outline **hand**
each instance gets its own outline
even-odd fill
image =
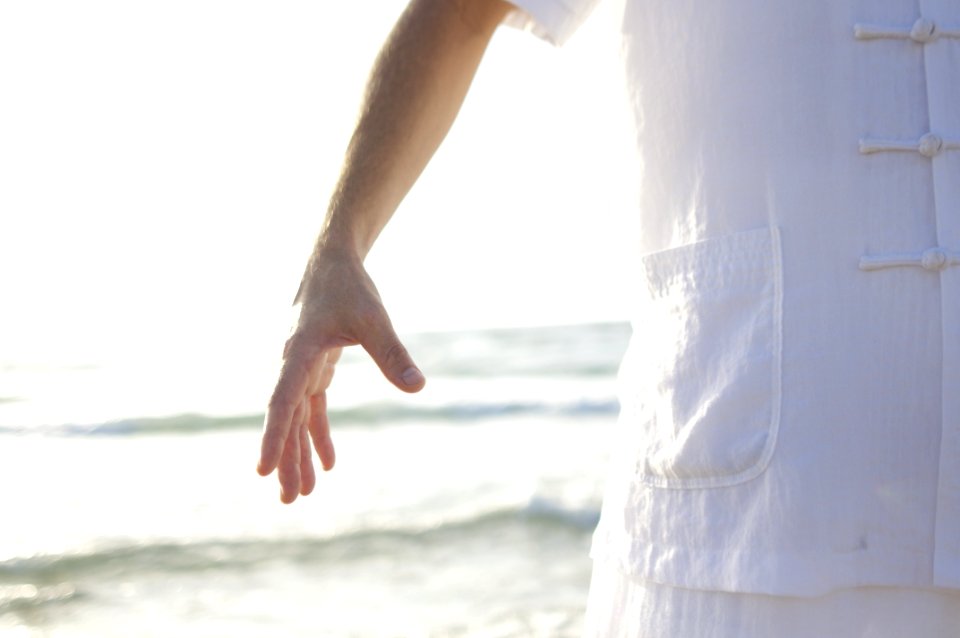
[[[298,297],[300,312],[292,335],[285,344],[282,368],[266,414],[258,472],[265,477],[277,468],[283,503],[291,503],[300,495],[307,495],[314,489],[316,479],[310,446],[311,438],[325,472],[333,468],[335,458],[328,419],[326,391],[332,379],[335,365],[344,346],[359,344],[369,353],[388,380],[405,392],[416,392],[423,388],[425,379],[395,333],[375,287],[355,255],[328,251],[314,255]]]

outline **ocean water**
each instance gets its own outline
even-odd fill
[[[590,573],[589,540],[598,519],[603,481],[616,417],[615,373],[629,336],[629,326],[614,324],[410,335],[405,341],[429,379],[420,395],[404,395],[387,384],[361,351],[350,348],[339,366],[329,398],[338,467],[319,477],[316,492],[290,506],[280,505],[275,478],[262,479],[254,473],[265,396],[234,362],[225,362],[221,371],[191,376],[190,367],[147,375],[117,366],[5,363],[0,371],[0,636],[115,636],[212,637],[221,636],[442,637],[578,636]]]

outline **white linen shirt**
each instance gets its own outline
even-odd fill
[[[624,61],[636,120],[642,263],[634,292],[641,307],[621,373],[622,436],[591,554],[615,562],[640,579],[692,588],[791,595],[818,595],[835,589],[867,585],[960,588],[960,1],[945,0],[739,0],[735,2],[626,0],[622,26]],[[540,35],[560,44],[595,4],[590,0],[513,0]]]

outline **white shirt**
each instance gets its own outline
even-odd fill
[[[616,561],[641,579],[693,588],[805,596],[861,585],[960,588],[960,1],[916,0],[741,0],[732,2],[627,0],[623,19],[624,59],[636,118],[643,273],[634,292],[642,308],[621,373],[623,443],[617,456],[593,547],[593,557]],[[590,0],[514,0],[541,35],[559,43],[569,36],[594,3]]]

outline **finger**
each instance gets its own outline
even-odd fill
[[[263,476],[270,474],[277,466],[292,424],[295,410],[304,397],[309,378],[311,356],[301,350],[291,349],[283,364],[277,384],[270,400],[265,418],[260,457],[257,470]]]
[[[327,405],[325,393],[320,393],[311,397],[311,419],[309,425],[310,434],[324,470],[329,471],[334,467],[336,456],[330,433],[329,421],[326,409]]]
[[[331,349],[327,351],[326,355],[328,364],[333,365],[337,363],[341,357],[343,351],[343,347],[337,347]]]
[[[305,420],[298,429],[300,457],[300,484],[299,493],[305,496],[310,494],[313,490],[316,484],[316,475],[313,464],[312,455],[312,451],[309,440],[308,428],[308,424],[310,420],[311,402],[307,400],[305,403],[307,415]]]
[[[329,351],[322,354],[315,364],[314,369],[309,378],[306,395],[313,395],[324,391],[329,387],[333,377],[335,369],[335,362],[339,357],[339,353],[332,359]]]
[[[305,415],[304,402],[296,410],[292,427],[293,431],[287,436],[278,466],[278,477],[281,488],[281,501],[285,503],[292,503],[296,498],[301,488],[300,453],[300,438],[298,430],[302,427],[302,420]]]
[[[343,348],[339,347],[330,350],[325,353],[325,363],[320,373],[316,389],[310,395],[314,395],[327,390],[330,386],[335,373],[336,365],[342,354]]]
[[[425,386],[425,378],[394,331],[387,319],[372,336],[360,342],[370,355],[386,377],[397,387],[406,392],[417,392]]]

